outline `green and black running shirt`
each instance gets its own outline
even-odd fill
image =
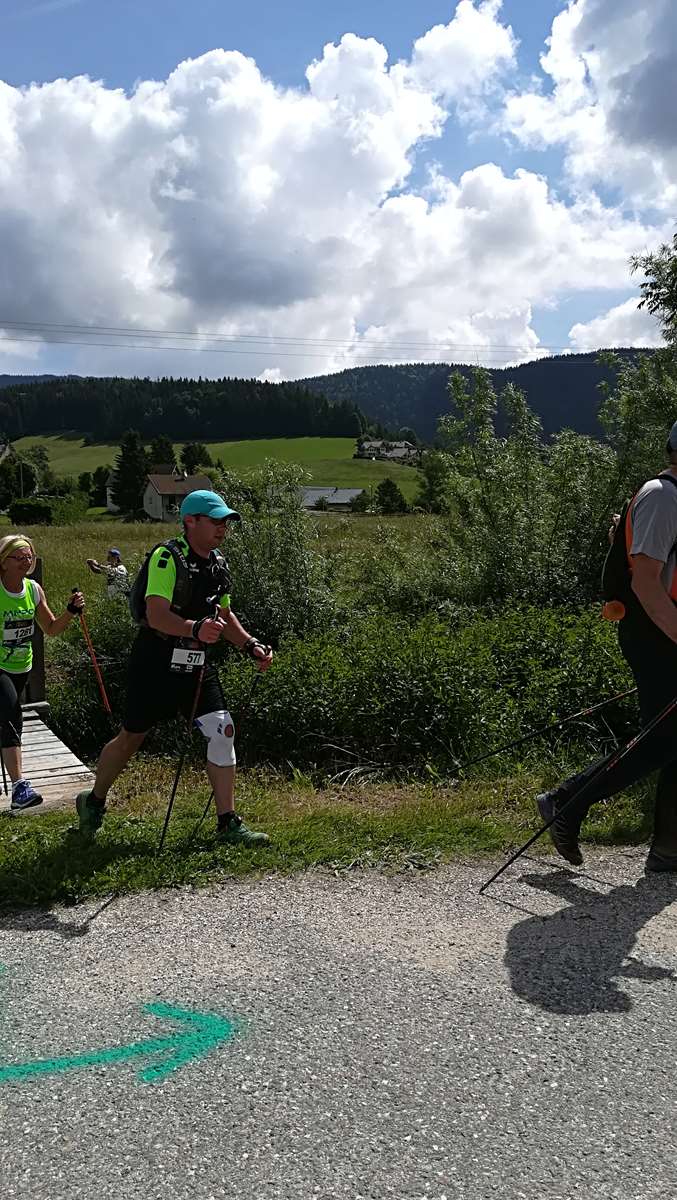
[[[0,621],[2,625],[0,648],[0,670],[14,674],[24,674],[31,670],[33,657],[31,640],[34,633],[35,613],[41,599],[39,587],[33,579],[25,578],[21,593],[11,593],[0,584]]]
[[[215,595],[221,608],[230,608],[230,594],[224,590],[224,578],[222,569],[215,563],[214,558],[203,558],[194,552],[184,537],[179,537],[175,541],[185,557],[190,573],[190,597],[181,610],[181,615],[188,620],[198,620],[213,614],[213,600]],[[151,596],[160,596],[172,603],[176,584],[176,564],[171,549],[161,544],[151,555],[148,566],[148,577],[145,594],[146,599]]]

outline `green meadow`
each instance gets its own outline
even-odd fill
[[[269,459],[300,464],[311,476],[310,482],[318,486],[373,488],[385,477],[394,479],[409,501],[415,496],[418,486],[418,472],[413,468],[399,464],[353,459],[355,441],[350,438],[314,438],[306,437],[213,442],[206,443],[213,460],[220,459],[228,469],[245,472]],[[71,433],[24,437],[14,443],[18,450],[41,444],[47,450],[52,468],[58,475],[76,475],[114,462],[119,446],[103,443],[85,445],[81,433]],[[175,447],[178,458],[182,443],[177,443]]]

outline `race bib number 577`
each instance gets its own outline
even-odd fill
[[[175,648],[172,654],[171,663],[171,670],[175,672],[189,673],[197,669],[202,667],[205,661],[205,651],[201,649],[193,649]]]

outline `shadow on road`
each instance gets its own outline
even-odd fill
[[[28,863],[5,861],[0,865],[0,932],[9,929],[26,932],[50,930],[64,937],[77,937],[86,935],[92,922],[112,901],[107,900],[90,916],[79,921],[69,920],[52,911],[52,904],[75,904],[87,895],[87,883],[98,874],[104,874],[109,867],[116,866],[139,855],[138,843],[83,841],[75,829],[68,829],[62,839],[43,847]],[[111,893],[115,885],[111,882]]]
[[[42,910],[10,910],[0,913],[0,933],[10,930],[28,933],[49,931],[67,939],[85,936],[90,932],[91,926],[103,912],[119,898],[113,894],[79,922],[62,919],[56,912]]]
[[[638,933],[651,919],[677,899],[677,876],[643,876],[637,883],[618,886],[603,894],[592,892],[578,884],[574,873],[564,870],[547,875],[522,875],[521,882],[563,898],[569,902],[568,907],[546,916],[532,916],[513,927],[508,937],[505,958],[513,991],[530,1003],[548,1011],[561,1014],[584,1015],[601,1012],[628,1012],[632,1007],[632,999],[617,983],[624,978],[638,979],[647,983],[677,977],[673,970],[644,963],[630,954]]]

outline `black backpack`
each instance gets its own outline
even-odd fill
[[[150,559],[154,552],[161,547],[165,547],[172,555],[176,569],[176,579],[171,606],[172,610],[180,615],[190,602],[192,590],[191,569],[183,550],[177,539],[172,539],[158,543],[148,552],[130,588],[128,600],[131,617],[137,625],[146,625],[146,593]],[[217,596],[229,592],[231,585],[231,579],[227,563],[223,555],[215,549],[210,555],[212,574],[214,578],[214,589]]]
[[[604,601],[603,616],[607,619],[614,621],[622,620],[629,608],[639,604],[632,590],[632,575],[628,558],[626,532],[629,511],[638,493],[624,502],[613,540],[605,558],[602,570],[601,585],[602,597]],[[655,478],[670,480],[677,488],[677,479],[673,475],[665,474]]]

